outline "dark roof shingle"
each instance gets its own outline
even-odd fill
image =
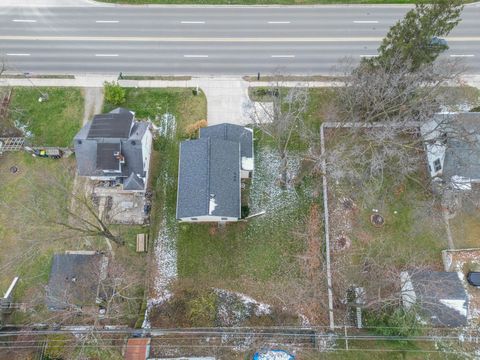
[[[106,138],[118,138],[125,139],[129,137],[133,120],[133,114],[127,110],[127,112],[121,111],[123,112],[102,114],[95,115],[93,119],[88,132],[87,139]]]
[[[177,201],[177,219],[189,217],[206,216],[234,217],[239,219],[240,215],[240,149],[238,143],[218,139],[202,138],[203,139],[185,141],[180,144],[180,154]]]
[[[78,306],[91,305],[95,304],[99,282],[101,277],[102,263],[104,256],[100,254],[54,254],[52,264],[47,290],[46,303],[48,308],[52,310],[59,310],[67,308],[73,304]]]
[[[120,170],[120,162],[118,158],[116,158],[114,154],[120,152],[120,143],[97,143],[96,170]]]

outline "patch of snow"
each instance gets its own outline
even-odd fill
[[[156,121],[159,122],[159,126],[152,125],[155,131],[157,131],[160,136],[170,139],[173,139],[176,133],[176,119],[174,115],[170,113],[166,113],[161,116],[156,118]]]
[[[310,322],[308,318],[304,315],[302,314],[297,315],[301,318],[301,326],[304,327],[308,327],[310,326]]]
[[[293,360],[294,358],[293,356],[288,353],[284,351],[278,350],[271,350],[266,352],[256,353],[257,357],[254,358],[257,360]]]
[[[221,289],[214,289],[214,292],[218,295],[217,319],[221,322],[221,326],[234,326],[239,325],[248,318],[254,316],[262,316],[270,314],[272,310],[270,305],[256,301],[256,300],[243,294]]]
[[[32,133],[28,128],[28,126],[27,124],[23,124],[21,123],[17,120],[14,121],[14,126],[22,132],[25,137],[30,138],[31,138],[33,134]]]
[[[467,315],[467,309],[465,305],[465,301],[463,300],[444,299],[440,299],[439,301],[446,306],[458,312],[463,316],[466,317]]]
[[[147,300],[147,307],[142,328],[146,329],[150,328],[149,315],[152,308],[169,300],[172,296],[172,294],[168,288],[171,283],[177,276],[177,255],[175,226],[167,226],[167,218],[168,214],[165,205],[162,212],[163,216],[161,221],[159,233],[155,243],[154,255],[156,267],[156,272],[154,275],[154,280],[153,289],[155,294],[153,298]],[[164,183],[166,183],[168,175],[164,174]],[[166,187],[164,187],[164,191],[166,194]]]
[[[251,213],[256,213],[265,210],[267,216],[275,216],[278,210],[292,207],[293,208],[298,201],[298,196],[292,183],[300,168],[300,157],[298,154],[291,152],[288,157],[287,188],[280,187],[277,182],[280,177],[281,161],[277,152],[272,149],[263,148],[256,156],[256,163],[257,165],[250,193]]]
[[[209,215],[213,215],[212,214],[215,210],[216,206],[217,208],[217,202],[216,204],[215,197],[211,195],[210,194],[209,207]]]

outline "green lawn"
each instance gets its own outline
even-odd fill
[[[177,128],[182,132],[187,125],[206,118],[206,99],[202,91],[196,96],[193,95],[192,89],[178,88],[125,88],[126,94],[125,102],[119,105],[110,104],[106,102],[104,105],[104,111],[107,112],[119,106],[135,111],[137,119],[150,119],[158,126],[161,121],[160,117],[166,113],[172,114],[176,117],[177,123]]]
[[[0,162],[0,263],[2,267],[0,278],[0,290],[5,291],[14,276],[19,276],[20,280],[14,294],[15,301],[29,303],[31,307],[28,314],[17,312],[13,321],[20,322],[41,321],[41,315],[43,308],[44,287],[48,280],[53,252],[69,249],[75,240],[63,237],[61,228],[53,223],[44,222],[44,217],[63,218],[67,215],[52,203],[68,204],[68,193],[57,191],[54,185],[50,187],[44,181],[51,176],[63,178],[67,187],[72,185],[74,170],[74,159],[65,159],[57,160],[34,158],[29,154],[22,152],[5,154]],[[19,171],[14,174],[10,172],[11,166],[16,166]]]
[[[18,123],[20,126],[24,126],[27,133],[30,133],[29,142],[35,146],[58,146],[65,147],[70,146],[74,136],[80,128],[84,110],[84,100],[80,89],[74,88],[36,88],[19,87],[13,89],[12,97],[9,116],[11,121]],[[48,101],[44,102],[37,102],[41,93],[48,93]]]
[[[259,300],[276,305],[288,305],[290,310],[297,310],[304,304],[318,303],[311,281],[323,284],[323,279],[317,276],[312,280],[306,274],[309,261],[305,261],[308,249],[305,226],[313,207],[317,208],[320,200],[312,194],[319,181],[307,177],[295,187],[282,190],[276,182],[279,164],[278,156],[270,145],[271,141],[257,132],[255,136],[255,176],[250,188],[250,215],[265,210],[266,214],[243,222],[228,224],[223,229],[214,224],[196,224],[178,223],[175,219],[178,163],[178,145],[186,136],[181,130],[185,126],[205,117],[205,103],[198,103],[202,98],[192,97],[191,90],[156,90],[151,95],[137,93],[150,90],[127,89],[127,99],[124,105],[135,110],[135,103],[148,105],[139,107],[143,112],[136,115],[153,117],[168,111],[177,116],[177,131],[173,137],[160,137],[156,142],[155,168],[152,184],[155,190],[154,209],[154,222],[162,235],[175,238],[177,254],[178,286],[183,288],[193,286],[200,289],[221,288],[244,293]],[[302,154],[295,144],[291,153],[291,176],[300,171]],[[306,296],[302,299],[297,299],[299,283]],[[135,92],[137,100],[132,101],[129,91]],[[188,111],[179,111],[184,100]],[[312,105],[311,115],[319,109]],[[321,257],[319,249],[313,256]],[[321,236],[319,227],[316,240]],[[321,318],[323,313],[318,312],[317,316]]]

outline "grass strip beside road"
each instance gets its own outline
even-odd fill
[[[326,4],[405,4],[416,3],[412,0],[336,0],[338,1],[332,0],[101,0],[101,1],[110,3],[131,4],[181,4],[204,5],[303,5]]]

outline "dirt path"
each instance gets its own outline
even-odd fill
[[[84,88],[84,116],[82,122],[82,126],[86,124],[93,116],[95,114],[101,113],[103,105],[104,96],[103,92],[103,88],[93,87]]]
[[[103,88],[95,87],[84,88],[84,113],[82,121],[82,126],[92,119],[93,115],[101,112],[103,105],[103,101],[104,97],[103,92]],[[86,193],[91,193],[93,189],[91,188],[90,183],[87,178],[78,177],[76,172],[73,186],[72,193],[79,195]],[[78,209],[74,208],[79,206],[75,204],[74,198],[73,197],[70,205],[72,212],[78,212]],[[85,237],[85,242],[89,245],[89,239]]]

